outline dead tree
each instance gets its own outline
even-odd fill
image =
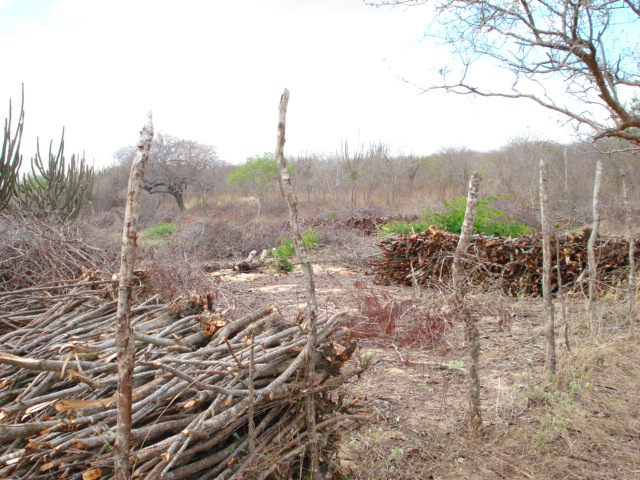
[[[133,277],[138,231],[139,199],[144,176],[145,167],[149,157],[149,150],[154,133],[151,112],[149,112],[146,122],[141,132],[130,174],[123,230],[121,261],[119,277],[119,291],[117,308],[115,342],[118,364],[117,413],[117,424],[114,443],[115,475],[116,480],[128,480],[131,475],[131,466],[130,449],[132,418],[132,390],[135,353],[135,341],[133,337],[130,323]]]
[[[628,295],[627,318],[629,333],[629,337],[633,338],[633,311],[636,289],[636,278],[635,249],[636,245],[635,240],[635,218],[632,213],[628,190],[626,173],[622,173],[622,178],[623,196],[626,215],[626,221],[628,233],[628,244],[629,252],[628,256],[629,262],[629,275],[627,295]]]
[[[591,324],[592,333],[597,334],[600,328],[596,303],[598,283],[597,282],[597,260],[595,250],[595,246],[599,230],[600,222],[600,198],[602,170],[602,163],[598,159],[596,166],[594,182],[593,199],[592,207],[593,209],[593,222],[591,232],[587,246],[588,262],[588,311]]]
[[[315,373],[315,360],[317,337],[317,304],[313,266],[309,260],[303,241],[298,219],[297,203],[283,151],[284,151],[286,124],[286,113],[289,97],[289,92],[286,88],[280,99],[278,129],[276,151],[276,160],[279,168],[281,189],[287,201],[289,209],[289,218],[295,249],[305,277],[305,289],[307,301],[307,328],[309,333],[306,348],[305,383],[307,391],[305,401],[307,430],[309,435],[308,448],[310,463],[311,480],[321,479],[317,447],[318,441],[315,420],[315,408],[313,388]]]
[[[461,233],[454,257],[452,272],[455,306],[464,322],[469,364],[469,389],[470,417],[471,425],[474,436],[480,435],[483,426],[480,397],[479,360],[480,354],[479,333],[466,299],[467,287],[467,281],[464,270],[465,257],[469,246],[475,221],[478,199],[478,190],[479,184],[478,173],[474,172],[471,176],[468,189],[468,195],[466,209]]]
[[[540,206],[542,233],[543,268],[542,269],[542,288],[545,308],[546,320],[545,330],[546,342],[546,353],[545,370],[550,382],[552,380],[556,370],[555,331],[554,306],[551,294],[551,266],[553,254],[551,243],[551,239],[550,224],[548,216],[548,197],[547,184],[548,176],[547,167],[544,159],[540,159],[539,172]]]

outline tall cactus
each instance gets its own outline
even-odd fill
[[[24,121],[24,84],[22,87],[22,100],[18,122],[13,138],[11,134],[12,108],[11,99],[9,103],[9,116],[5,119],[4,132],[4,137],[0,161],[0,211],[3,211],[8,205],[11,199],[14,194],[18,176],[18,171],[21,165],[22,157],[20,154],[20,147],[22,136]]]
[[[73,155],[68,165],[64,156],[64,128],[57,154],[53,154],[52,146],[53,142],[50,143],[48,161],[46,165],[41,156],[38,138],[36,155],[31,160],[31,172],[25,175],[17,185],[18,201],[22,207],[35,213],[58,214],[70,219],[75,218],[89,201],[93,189],[94,175],[93,167],[87,165],[84,157]]]

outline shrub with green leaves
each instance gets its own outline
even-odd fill
[[[294,242],[291,238],[285,237],[279,239],[281,245],[271,251],[272,256],[276,259],[276,263],[278,270],[288,272],[292,271],[295,267],[291,260],[296,254]],[[302,242],[304,247],[308,249],[313,248],[319,242],[322,237],[320,234],[315,231],[310,229],[302,234]]]
[[[172,222],[161,222],[156,225],[146,230],[143,235],[147,238],[151,239],[170,234],[178,230],[178,225]]]
[[[459,197],[455,199],[443,202],[445,210],[440,212],[427,213],[422,220],[412,223],[395,222],[384,226],[384,231],[405,234],[424,232],[430,225],[434,225],[442,230],[457,234],[461,233],[466,207],[466,197]],[[491,195],[482,197],[478,201],[474,232],[492,236],[501,236],[518,237],[533,232],[526,224],[509,220],[502,211],[490,205],[501,199],[511,199],[506,195]]]

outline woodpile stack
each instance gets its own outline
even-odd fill
[[[466,265],[467,277],[476,286],[497,288],[510,295],[521,295],[540,296],[542,292],[541,282],[542,272],[542,244],[540,235],[530,235],[517,238],[491,237],[476,234],[472,238]],[[459,239],[458,235],[442,231],[432,226],[423,233],[404,235],[394,234],[386,237],[378,244],[382,251],[382,257],[373,261],[372,266],[379,282],[385,284],[421,285],[431,287],[449,283],[454,252]],[[558,237],[559,258],[554,258],[552,264],[552,292],[558,292],[558,271],[565,290],[586,288],[587,244],[590,232],[587,228],[581,232]],[[596,250],[598,261],[598,282],[601,287],[616,286],[625,282],[628,275],[628,242],[626,238],[609,236],[598,238]]]
[[[271,305],[231,321],[216,313],[211,297],[194,295],[168,304],[158,304],[154,298],[134,305],[131,316],[136,344],[133,421],[134,479],[289,478],[291,468],[299,468],[306,439],[304,412],[303,350],[308,338],[303,325],[287,325]],[[27,293],[2,294],[0,312],[0,478],[23,479],[93,479],[113,477],[113,457],[111,451],[114,440],[116,409],[117,368],[113,335],[117,302],[96,282],[90,288],[78,286],[61,294],[50,288],[32,289]],[[336,342],[347,333],[340,325],[347,315],[341,312],[319,318],[318,367],[314,383],[318,399],[318,432],[327,432],[331,426],[348,416],[324,394],[344,384],[345,379],[360,372],[357,367],[341,368],[355,350],[355,342],[342,348]]]

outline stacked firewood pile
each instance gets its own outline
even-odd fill
[[[287,325],[271,305],[231,321],[216,312],[210,296],[195,296],[160,305],[152,298],[133,307],[132,316],[136,350],[132,439],[136,479],[222,478],[290,478],[290,469],[302,467],[306,437],[303,403],[305,380],[301,378],[304,367],[302,352],[308,337],[303,324]],[[93,479],[114,477],[111,449],[115,438],[117,367],[114,342],[116,301],[94,284],[93,291],[79,287],[61,294],[45,288],[25,294],[2,294],[0,312],[0,478],[23,479]],[[314,382],[318,400],[318,430],[321,434],[344,418],[342,407],[332,402],[327,392],[344,384],[345,379],[360,372],[355,366],[341,368],[355,350],[355,343],[342,347],[336,342],[347,333],[340,325],[347,315],[341,312],[319,318],[318,368]]]
[[[322,218],[308,219],[303,221],[304,228],[310,228],[345,227],[352,230],[356,230],[367,236],[373,235],[379,232],[384,225],[390,223],[398,221],[405,222],[410,222],[418,220],[418,216],[414,215],[394,216],[377,216],[370,215],[366,216],[353,216],[345,218],[334,219],[328,218]]]
[[[542,244],[540,235],[530,235],[517,238],[492,237],[477,235],[472,238],[467,263],[467,276],[474,285],[497,288],[511,295],[521,295],[542,296]],[[373,271],[382,285],[394,283],[408,285],[416,284],[432,287],[449,282],[453,256],[459,239],[458,235],[442,231],[432,226],[424,233],[405,235],[388,235],[379,244],[383,256],[372,262]],[[587,263],[587,247],[590,231],[586,229],[581,232],[561,236],[553,241],[554,257],[552,264],[552,292],[558,292],[560,278],[565,289],[586,289]],[[596,245],[598,280],[600,287],[621,285],[628,275],[628,242],[624,237],[598,237]]]

